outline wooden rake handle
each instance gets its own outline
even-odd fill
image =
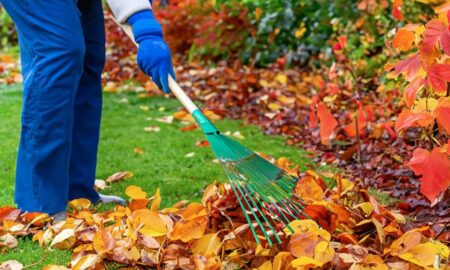
[[[170,74],[169,73],[168,78],[169,87],[172,92],[180,102],[189,112],[191,115],[194,111],[198,110],[198,108],[193,102]],[[120,26],[122,29],[138,48],[138,44],[135,42],[134,37],[131,26],[127,24],[122,24],[117,21],[114,17],[112,17],[116,24]]]

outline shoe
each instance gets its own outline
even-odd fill
[[[50,216],[53,220],[54,223],[57,223],[61,221],[65,221],[67,217],[66,212],[64,211],[60,211],[62,212],[58,212]]]
[[[122,198],[118,196],[110,195],[99,194],[100,198],[95,204],[104,203],[112,203],[117,204],[122,206],[126,206],[127,205],[127,201]]]

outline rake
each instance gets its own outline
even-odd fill
[[[288,224],[295,219],[308,218],[308,216],[304,211],[304,202],[294,191],[298,179],[234,140],[221,133],[208,119],[192,101],[173,78],[169,75],[168,81],[170,89],[185,108],[193,117],[201,128],[207,139],[216,157],[220,162],[229,180],[232,189],[235,194],[242,211],[257,244],[261,244],[260,239],[265,239],[269,245],[282,242],[280,235],[285,228],[293,234],[294,230]],[[131,27],[119,24],[128,36],[134,41]]]

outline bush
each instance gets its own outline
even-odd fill
[[[7,49],[7,48],[12,46],[17,45],[17,33],[13,21],[2,7],[0,4],[0,36],[1,34],[0,44],[2,49]]]

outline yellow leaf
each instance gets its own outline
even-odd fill
[[[378,238],[381,244],[384,244],[385,242],[385,235],[383,227],[381,223],[373,217],[372,218],[372,222],[375,226],[377,231]]]
[[[159,209],[161,201],[160,193],[160,189],[158,187],[153,197],[153,200],[151,205],[150,210],[155,211],[157,212]]]
[[[292,260],[292,257],[290,252],[279,252],[275,257],[273,261],[273,270],[283,270],[287,268],[286,266],[289,265]]]
[[[436,249],[437,253],[446,259],[448,259],[450,252],[449,247],[445,245],[439,241],[436,241],[432,244],[434,244]]]
[[[435,259],[435,257],[437,253],[436,247],[433,243],[429,242],[421,244],[419,244],[410,249],[409,251],[398,256],[401,258],[412,263],[420,266],[423,267],[431,266],[433,263]]]
[[[70,201],[68,205],[73,209],[80,211],[83,210],[88,210],[91,205],[91,204],[90,200],[83,198],[79,198],[81,199],[77,199]]]
[[[276,111],[284,107],[277,103],[272,103],[274,102],[268,104],[268,108],[273,111]]]
[[[296,38],[300,38],[306,33],[307,29],[304,22],[303,21],[297,30],[296,30],[294,35],[295,35]]]
[[[291,222],[290,222],[288,226],[293,229],[293,233],[300,233],[314,232],[320,229],[319,228],[319,227],[315,221],[308,219],[304,219],[306,220],[295,220]],[[292,233],[289,229],[290,228],[285,228],[284,231],[287,235],[291,235]]]
[[[314,259],[321,263],[322,264],[324,264],[331,261],[333,259],[335,252],[333,248],[329,242],[327,241],[320,241],[316,246],[314,250]]]
[[[414,107],[412,111],[417,113],[424,112],[430,112],[434,111],[438,104],[438,100],[434,98],[421,98],[417,100],[417,103]]]
[[[321,267],[323,264],[320,262],[312,258],[304,256],[302,256],[292,261],[291,264],[292,267],[297,268],[306,266]]]
[[[369,202],[366,202],[359,204],[354,207],[358,207],[361,208],[366,216],[370,216],[370,215],[374,209],[373,205]]]
[[[270,251],[270,249],[267,249],[263,248],[261,244],[258,244],[255,251],[255,255],[260,256],[268,256]]]
[[[51,241],[51,246],[53,246],[59,249],[69,249],[74,245],[76,241],[75,234],[75,230],[73,229],[64,229],[56,235],[52,242]]]
[[[167,234],[168,230],[166,225],[156,212],[148,209],[140,209],[132,212],[132,222],[135,228],[137,228],[143,225],[143,227],[139,230],[142,234],[154,237],[163,236]]]
[[[272,269],[272,264],[270,260],[266,261],[261,265],[256,269],[258,270],[272,270],[273,268]]]
[[[133,186],[128,186],[125,191],[126,195],[130,197],[132,199],[146,199],[147,194],[141,188],[137,186],[135,186],[131,185]]]
[[[221,249],[222,245],[217,233],[213,233],[205,235],[203,237],[196,241],[192,248],[193,253],[196,254],[202,255],[206,257],[210,257],[218,255]]]
[[[275,78],[275,80],[279,82],[280,84],[285,85],[287,84],[287,79],[288,79],[286,75],[285,74],[279,73]]]

